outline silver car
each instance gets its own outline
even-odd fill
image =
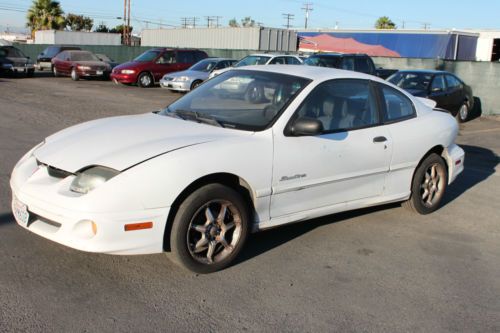
[[[215,70],[219,70],[228,67],[230,67],[238,61],[234,59],[220,58],[208,58],[200,61],[184,71],[169,73],[163,76],[163,77],[160,81],[160,85],[162,88],[166,88],[173,91],[186,92],[195,88],[209,78],[210,73]]]

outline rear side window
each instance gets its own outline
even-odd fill
[[[269,63],[270,64],[285,64],[285,58],[283,57],[276,57],[272,59]]]
[[[299,60],[294,57],[286,57],[286,63],[288,64],[295,65],[299,65],[302,63]]]
[[[368,58],[364,57],[358,57],[356,58],[355,59],[355,67],[356,71],[364,73],[368,73],[368,74],[372,73],[372,66]]]
[[[414,107],[412,101],[407,97],[403,94],[395,89],[385,85],[381,85],[381,90],[383,102],[383,114],[384,122],[391,122],[403,120],[412,118],[416,115]]]
[[[326,82],[316,87],[312,93],[308,96],[299,109],[296,117],[304,117],[315,118],[321,121],[324,129],[324,133],[353,130],[373,126],[379,124],[379,114],[375,95],[369,81],[363,80],[338,79]]]
[[[448,88],[457,88],[461,86],[461,82],[455,77],[452,75],[446,75],[446,80]]]
[[[342,65],[342,69],[347,70],[355,71],[355,65],[354,58],[343,58]]]
[[[195,62],[195,58],[193,52],[179,51],[177,54],[177,62],[180,63],[193,63]]]
[[[68,53],[66,52],[62,52],[58,54],[57,55],[55,58],[60,60],[64,60],[68,57]]]

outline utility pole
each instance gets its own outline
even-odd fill
[[[286,24],[282,26],[286,27],[286,29],[291,29],[289,28],[293,26],[289,23],[294,20],[294,15],[289,13],[283,13],[282,15],[286,20]]]
[[[314,9],[312,8],[313,4],[311,3],[304,3],[304,7],[301,9],[305,11],[305,29],[309,28],[308,27],[309,12],[310,12]]]
[[[128,8],[127,25],[127,45],[131,46],[131,39],[130,22],[130,14],[131,0],[128,0]]]
[[[430,23],[423,23],[423,29],[426,30],[430,29]]]
[[[182,28],[186,29],[187,27],[187,22],[188,18],[184,17],[182,17],[181,20],[181,24]]]
[[[124,0],[124,9],[123,22],[123,26],[122,30],[123,38],[122,36],[123,41],[122,41],[124,45],[127,45],[127,29],[126,25],[127,11],[127,1],[129,0]]]
[[[402,24],[402,29],[405,29],[405,23],[406,23],[403,19]]]

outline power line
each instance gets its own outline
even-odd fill
[[[282,25],[288,29],[290,29],[292,26],[290,22],[293,21],[294,17],[294,15],[289,13],[283,13],[282,15],[285,20],[286,20],[286,24]]]
[[[205,16],[205,18],[207,21],[207,27],[209,28],[213,27],[217,28],[220,27],[219,22],[219,20],[223,17],[221,16]]]
[[[305,11],[305,24],[304,26],[306,30],[308,28],[309,12],[310,12],[314,9],[312,8],[313,4],[311,3],[304,3],[304,7],[301,9]]]

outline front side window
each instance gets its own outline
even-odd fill
[[[383,101],[383,114],[384,122],[390,122],[402,120],[412,118],[415,116],[415,110],[413,104],[410,99],[400,92],[395,89],[385,85],[380,84]]]
[[[207,60],[204,60],[200,61],[189,68],[189,69],[194,71],[209,72],[217,66],[218,66],[218,62],[215,60],[205,59]],[[219,62],[219,64],[221,63],[223,62]]]
[[[359,57],[355,58],[355,67],[358,72],[366,73],[370,73],[372,72],[372,68],[371,64],[368,59],[369,58],[362,57]]]
[[[294,57],[286,57],[286,64],[297,65],[303,64],[299,61],[299,60]]]
[[[71,55],[71,60],[76,61],[99,61],[99,60],[93,53],[87,52],[72,52]]]
[[[305,65],[323,67],[335,68],[339,68],[340,66],[340,62],[341,58],[340,57],[332,56],[313,56],[315,55],[308,57],[304,62]]]
[[[247,56],[239,61],[235,66],[236,67],[246,66],[255,65],[264,65],[268,62],[271,57],[267,56]]]
[[[270,61],[269,64],[285,64],[285,58],[283,57],[276,57]]]
[[[176,62],[175,53],[172,51],[166,51],[157,59],[156,63],[159,64],[172,64]]]
[[[445,80],[443,75],[436,75],[433,80],[432,83],[431,88],[431,92],[440,92],[445,90],[446,88]]]
[[[256,71],[237,70],[226,72],[207,81],[202,85],[173,103],[159,114],[191,121],[212,125],[251,131],[258,131],[263,130],[273,123],[285,108],[311,80],[289,75]]]
[[[379,123],[379,117],[375,95],[374,95],[369,81],[363,80],[340,79],[326,82],[321,84],[312,91],[298,110],[294,118],[304,117],[315,118],[322,122],[325,133],[351,130],[373,126]]]
[[[342,69],[347,70],[355,71],[355,65],[354,58],[344,58],[342,62]]]
[[[401,88],[408,90],[427,91],[430,83],[432,79],[432,75],[428,73],[412,72],[397,72],[386,80]]]

